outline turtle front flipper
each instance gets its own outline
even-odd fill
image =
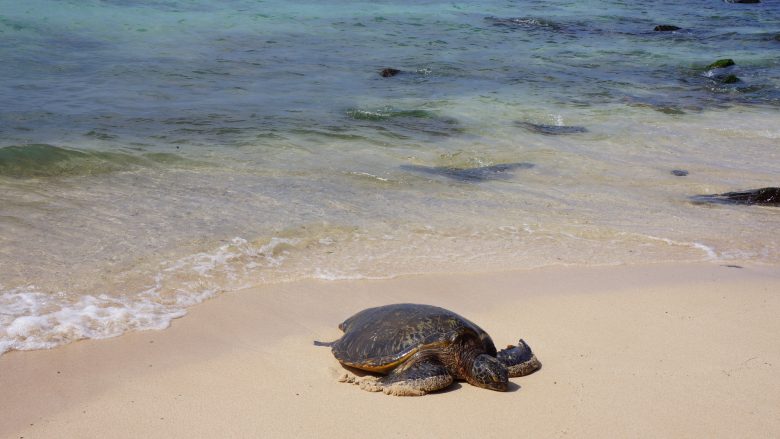
[[[363,377],[358,377],[348,374],[341,377],[340,381],[359,385],[361,389],[374,392],[381,391],[388,395],[403,396],[420,396],[445,388],[453,382],[453,378],[447,371],[443,364],[432,359],[415,362],[407,367],[399,367],[386,376],[382,377],[367,376]]]
[[[517,346],[509,346],[505,349],[498,352],[497,357],[499,361],[506,365],[509,377],[521,377],[532,373],[541,368],[541,364],[533,353],[531,349],[521,338]]]
[[[416,361],[408,367],[401,371],[397,369],[379,380],[383,388],[383,393],[399,396],[421,396],[444,388],[448,386],[453,382],[453,378],[446,369],[445,366],[436,360],[429,359],[425,360]]]

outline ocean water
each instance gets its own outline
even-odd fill
[[[725,264],[780,264],[780,208],[693,204],[691,196],[780,185],[780,3],[737,4],[714,0],[638,2],[614,1],[341,1],[293,2],[277,0],[0,0],[0,351],[50,348],[76,339],[113,337],[129,330],[162,329],[194,303],[243,287],[308,278],[328,280],[390,277],[410,273],[520,269],[544,266],[713,261]],[[730,57],[736,64],[725,69],[707,69],[710,62]],[[654,32],[660,24],[680,26],[675,32]],[[386,78],[378,73],[389,66],[403,72]]]

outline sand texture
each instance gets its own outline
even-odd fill
[[[578,437],[771,438],[780,434],[780,274],[776,266],[733,268],[714,264],[588,268],[552,268],[518,272],[413,276],[386,281],[298,282],[230,293],[196,307],[166,330],[139,332],[108,340],[83,341],[50,351],[12,352],[0,357],[0,438],[50,438],[403,437]],[[363,391],[356,386],[337,382],[344,371],[327,348],[313,346],[312,339],[329,340],[339,337],[338,323],[362,308],[396,302],[432,303],[456,311],[488,330],[499,348],[524,337],[544,366],[534,375],[513,379],[508,393],[493,392],[457,382],[444,391],[420,397],[397,397]]]

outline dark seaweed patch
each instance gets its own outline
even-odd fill
[[[586,128],[579,126],[562,126],[554,125],[536,124],[528,122],[518,122],[514,125],[535,133],[547,135],[560,135],[582,133],[588,132]]]
[[[659,32],[671,32],[676,31],[681,29],[680,27],[672,25],[659,25],[655,26],[654,31]]]
[[[17,145],[0,148],[0,176],[20,178],[67,176],[98,174],[127,170],[140,167],[148,167],[158,165],[171,165],[191,162],[175,154],[165,153],[148,153],[139,155],[113,152],[103,152],[69,149],[46,144],[29,144],[27,145]]]
[[[750,205],[780,206],[780,187],[767,187],[765,188],[736,192],[729,192],[721,194],[699,195],[691,197],[691,200],[696,203],[714,203],[719,204]]]
[[[463,182],[478,182],[490,180],[507,179],[511,178],[511,171],[518,169],[528,169],[536,166],[532,163],[520,162],[518,163],[510,163],[479,167],[468,168],[446,167],[432,167],[417,165],[401,165],[400,168],[406,171],[442,176]]]
[[[413,110],[396,110],[384,108],[377,110],[367,110],[353,109],[347,111],[347,116],[356,121],[367,122],[366,126],[375,128],[384,134],[390,134],[403,137],[411,132],[421,133],[436,136],[448,136],[462,132],[459,122],[455,118],[443,117],[429,111],[417,109]]]

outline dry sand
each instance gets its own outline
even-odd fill
[[[732,268],[714,264],[590,268],[552,268],[520,272],[416,276],[384,281],[302,282],[258,288],[225,295],[194,308],[168,330],[139,332],[108,340],[84,341],[49,351],[13,352],[0,357],[0,438],[349,437],[531,437],[562,437],[767,438],[780,436],[780,271],[775,267]],[[330,340],[338,337],[337,323],[364,307],[397,302],[431,303],[457,311],[487,329],[499,346],[525,337],[545,367],[531,376],[515,379],[509,393],[497,393],[460,383],[443,392],[420,397],[395,397],[364,391],[336,380],[343,370],[326,348],[312,346],[312,339]]]

